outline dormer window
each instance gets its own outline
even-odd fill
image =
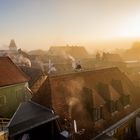
[[[128,95],[124,95],[123,98],[123,105],[126,106],[130,104],[130,96]]]
[[[111,104],[110,109],[111,113],[113,113],[117,111],[118,111],[118,107],[119,101],[111,101]]]
[[[101,106],[102,107],[94,108],[93,111],[93,115],[94,121],[99,121],[97,120],[103,119],[103,107]]]

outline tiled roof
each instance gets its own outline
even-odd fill
[[[71,55],[75,58],[85,58],[89,57],[89,55],[85,48],[84,47],[76,46],[55,46],[57,47],[54,46],[50,48],[48,52],[50,53],[48,54],[55,55],[59,55],[63,56],[65,54],[63,53],[70,55]]]
[[[112,101],[116,101],[120,98],[120,94],[110,85],[109,86],[109,90],[110,98]]]
[[[47,100],[46,95],[51,94],[52,104],[55,104],[56,106],[60,103],[57,102],[59,94],[61,97],[62,92],[67,96],[68,95],[75,95],[81,92],[82,88],[85,87],[90,89],[94,89],[97,91],[93,91],[94,98],[96,97],[99,101],[100,102],[95,105],[98,105],[104,103],[104,102],[100,97],[101,94],[99,95],[97,88],[98,83],[102,82],[109,86],[109,93],[108,98],[109,96],[110,100],[116,100],[120,97],[119,92],[117,92],[111,84],[112,79],[119,80],[127,84],[124,84],[128,86],[123,86],[124,88],[125,94],[129,92],[129,88],[131,87],[131,83],[118,68],[108,68],[106,69],[90,71],[84,71],[67,74],[59,75],[49,76],[45,82],[46,84],[49,80],[50,86],[49,84],[50,88],[48,91],[48,85],[44,84],[41,86],[38,92],[33,98],[33,100],[39,101],[39,102],[44,104],[42,105],[46,105],[47,103],[46,98]],[[62,98],[63,97],[61,100],[64,100],[64,96],[63,94]],[[43,94],[43,98],[42,96]]]
[[[115,101],[119,99],[120,95],[113,87],[110,83],[106,83],[100,82],[97,87],[98,87],[98,90],[97,90],[101,96],[103,96],[104,99],[108,101]]]
[[[31,129],[40,125],[54,120],[58,118],[58,116],[53,113],[52,112],[52,111],[38,104],[31,101],[27,101],[27,102],[22,103],[17,110],[13,116],[13,117],[9,123],[8,125],[9,131],[9,135],[12,136],[16,135]]]
[[[130,91],[129,87],[124,83],[122,83],[123,93],[125,95],[130,95],[131,94]]]
[[[98,107],[102,106],[106,103],[104,99],[98,94],[96,90],[92,89],[93,97],[93,105],[95,108]]]
[[[30,76],[29,82],[29,86],[31,86],[42,76],[44,76],[44,74],[41,69],[33,68],[24,66],[20,66],[20,68],[29,78]]]
[[[0,57],[0,87],[12,85],[21,83],[26,82],[28,81],[28,77],[15,65],[9,57]]]
[[[115,62],[119,61],[117,62],[122,61],[122,59],[119,54],[105,53],[103,53],[103,60],[107,61],[111,61]]]
[[[108,109],[110,101],[111,100],[115,101],[125,94],[129,92],[133,97],[133,85],[131,81],[126,77],[124,73],[122,73],[119,69],[115,67],[116,68],[109,68],[98,70],[86,71],[82,71],[73,73],[58,75],[52,75],[48,76],[46,80],[35,95],[33,96],[32,100],[44,106],[53,108],[54,110],[62,119],[67,118],[73,118],[77,120],[77,124],[79,128],[84,128],[88,130],[90,129],[94,131],[90,132],[95,136],[95,135],[111,125],[116,122],[127,114],[130,113],[133,107],[133,104],[128,108],[124,110],[124,109],[118,111],[117,115],[113,117]],[[105,120],[101,120],[104,122],[97,121],[97,125],[93,126],[94,122],[92,119],[93,112],[92,112],[94,107],[97,108],[99,107],[103,105],[102,110],[104,113]],[[105,87],[106,92],[100,92],[99,94],[98,85],[102,82]],[[107,94],[108,98],[104,98]],[[130,101],[134,102],[134,98]],[[112,84],[113,79],[115,82]],[[123,91],[126,92],[126,93],[121,92]],[[121,103],[119,104],[121,108]],[[123,83],[124,85],[120,84]],[[116,89],[119,88],[119,90]]]
[[[121,78],[124,80],[113,79],[112,81],[112,85],[115,89],[120,95],[130,95],[131,94],[131,90],[133,86],[133,82],[132,84],[130,80],[128,80],[125,76]]]

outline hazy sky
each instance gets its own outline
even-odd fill
[[[63,45],[67,44],[80,45],[90,45],[96,43],[112,40],[140,38],[140,0],[0,0],[0,46],[9,44],[10,39],[14,38],[18,46],[25,49],[32,49],[41,48],[46,49],[51,45]]]

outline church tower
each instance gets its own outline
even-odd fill
[[[9,45],[9,50],[16,51],[17,49],[17,47],[14,40],[12,39]]]

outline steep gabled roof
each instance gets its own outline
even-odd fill
[[[109,84],[109,88],[110,100],[115,101],[116,101],[120,98],[120,94],[110,85]]]
[[[88,58],[89,56],[88,52],[87,51],[84,47],[78,46],[54,46],[50,47],[50,48],[48,52],[50,55],[55,55],[59,56],[57,55],[63,56],[65,54],[66,55],[70,55],[74,57],[75,58]]]
[[[100,95],[103,96],[104,99],[108,101],[116,101],[120,98],[120,94],[116,91],[110,83],[106,83],[100,82],[97,87],[99,88],[97,88]]]
[[[42,76],[44,76],[44,74],[41,69],[34,68],[23,66],[19,66],[22,71],[27,75],[28,75],[29,78],[30,76],[29,85],[30,86],[31,86]]]
[[[126,84],[127,83],[122,83],[123,93],[125,95],[130,95],[131,94],[129,89]]]
[[[97,70],[87,71],[81,71],[67,74],[55,75],[49,75],[44,83],[40,88],[37,93],[33,96],[32,100],[37,102],[47,107],[51,106],[60,117],[64,118],[69,119],[69,117],[73,119],[78,120],[77,123],[79,128],[84,128],[88,130],[88,129],[92,129],[92,136],[95,136],[106,128],[107,128],[112,125],[119,120],[130,113],[133,109],[135,101],[134,94],[133,95],[134,89],[132,82],[116,67],[114,68],[109,68]],[[121,90],[123,86],[124,92],[131,90],[130,93],[131,103],[129,108],[123,109],[121,105],[120,104],[122,103],[119,103],[120,108],[121,108],[116,115],[112,116],[107,108],[111,105],[108,104],[109,99],[115,101],[119,99],[119,97],[123,96],[124,93]],[[91,120],[93,119],[93,107],[101,107],[99,106],[103,105],[102,111],[105,119],[100,121],[97,121],[94,126],[93,124],[95,121]],[[108,84],[108,88],[105,90],[110,92],[103,92],[99,93],[98,86],[99,83],[102,83],[107,87]],[[104,99],[103,95],[108,96],[108,99]],[[125,87],[120,83],[125,83]],[[84,134],[83,136],[82,134],[83,138],[84,140]],[[91,131],[88,132],[91,134]],[[119,88],[119,90],[116,89]],[[70,97],[72,96],[73,98]]]
[[[44,124],[54,120],[58,118],[58,116],[53,113],[52,110],[46,108],[36,103],[31,101],[27,101],[27,102],[22,103],[17,110],[13,116],[11,120],[8,125],[9,131],[9,133],[10,137],[21,133],[31,129],[35,127],[40,126],[42,124]]]
[[[0,57],[0,87],[12,85],[21,83],[26,82],[27,82],[29,78],[15,65],[9,57]]]
[[[92,89],[93,101],[93,106],[94,108],[102,106],[106,103],[104,99],[98,94],[96,90]]]
[[[48,104],[46,103],[51,101],[50,100],[51,98],[52,102],[51,103],[57,107],[59,103],[58,100],[59,100],[63,101],[65,97],[66,96],[71,94],[72,95],[80,93],[79,89],[80,90],[84,87],[91,89],[97,89],[97,87],[98,83],[102,82],[103,83],[109,85],[109,96],[110,100],[112,100],[116,101],[120,97],[119,92],[115,89],[114,88],[111,84],[112,79],[119,80],[124,83],[125,83],[126,87],[125,85],[124,91],[129,91],[129,87],[130,89],[132,87],[131,83],[118,68],[107,68],[105,69],[89,71],[84,71],[66,74],[61,75],[57,75],[49,76],[45,82],[47,84],[43,84],[38,91],[38,93],[36,93],[32,99],[42,104],[47,106]],[[99,95],[98,90],[96,90],[97,94]],[[49,86],[47,83],[49,80]],[[96,98],[98,97],[99,100],[99,96],[97,95]],[[59,96],[60,94],[61,98]],[[95,92],[95,94],[94,97],[96,94]],[[63,96],[62,94],[63,92]],[[42,96],[43,94],[43,98]],[[48,101],[47,100],[48,97]]]

